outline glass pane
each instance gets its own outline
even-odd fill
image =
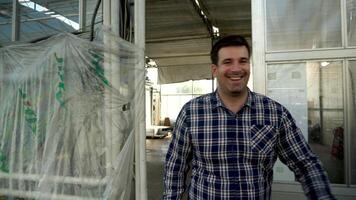
[[[158,81],[158,69],[156,68],[147,68],[146,70],[147,74],[146,75],[146,79],[148,79],[147,81],[154,84],[155,85],[157,85]]]
[[[34,1],[20,0],[19,2],[21,9],[21,20],[22,22],[20,26],[20,41],[29,41],[43,37],[49,36],[57,33],[64,32],[72,32],[79,29],[78,18],[79,9],[79,5],[78,1],[54,1],[40,0]]]
[[[193,93],[199,96],[203,94],[209,93],[213,91],[212,86],[213,88],[212,81],[213,80],[196,80],[198,81],[193,81]]]
[[[356,46],[356,0],[347,0],[347,24],[348,36],[349,46]]]
[[[310,49],[321,48],[339,47],[342,45],[341,32],[341,26],[340,1],[330,0],[267,0],[266,6],[267,28],[267,47],[268,51],[283,50]]]
[[[192,94],[192,81],[185,81],[187,82],[177,83],[169,84],[165,84],[161,85],[161,89],[162,95],[165,94]]]
[[[7,45],[11,40],[11,31],[12,25],[11,27],[12,19],[12,0],[0,0],[0,47],[3,46]]]
[[[198,80],[196,81],[189,81],[180,83],[168,84],[161,85],[161,95],[162,93],[161,100],[162,104],[161,111],[161,119],[168,117],[174,122],[180,110],[184,104],[193,98],[200,96],[204,94],[212,92],[212,80]]]
[[[343,87],[342,66],[342,62],[336,61],[325,61],[321,62],[308,62],[288,64],[284,64],[268,65],[267,84],[267,94],[287,107],[297,122],[312,149],[320,158],[327,172],[332,183],[345,183],[344,176],[344,149],[343,145],[344,123]],[[294,180],[294,175],[278,162],[275,167],[275,180]]]
[[[161,98],[161,119],[167,118],[168,116],[172,123],[173,122],[175,121],[183,105],[187,102],[192,99],[192,95],[174,95],[170,96],[166,95],[162,95]]]
[[[9,25],[4,25],[6,24],[2,25],[0,23],[0,47],[5,46],[9,43],[10,43],[11,39],[11,26]]]
[[[349,102],[348,107],[349,105],[349,121],[348,119],[350,126],[351,130],[350,131],[351,134],[349,138],[350,138],[351,150],[350,149],[351,155],[351,184],[356,184],[356,153],[355,155],[356,149],[356,120],[356,61],[350,61],[349,64],[348,70],[350,81],[350,85],[348,86]]]
[[[306,65],[305,63],[294,63],[292,64],[282,64],[268,65],[267,72],[267,95],[273,99],[283,104],[290,111],[303,133],[306,138],[308,137],[307,132],[308,128],[307,123],[307,108]],[[274,168],[274,179],[281,181],[294,181],[294,174],[284,165],[278,160]]]
[[[343,85],[342,68],[342,62],[337,62],[325,61],[323,62],[311,62],[307,64],[308,86],[308,128],[309,142],[312,148],[318,155],[323,162],[332,183],[345,183],[344,174],[344,125]]]

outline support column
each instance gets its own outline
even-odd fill
[[[264,1],[262,0],[257,0],[255,1],[251,1],[252,19],[252,46],[253,52],[252,57],[253,83],[253,87],[254,91],[262,94],[266,94],[266,77],[265,72],[266,74],[265,51],[265,32]]]
[[[112,120],[112,114],[110,110],[112,101],[111,100],[111,96],[110,92],[106,92],[105,95],[104,99],[105,107],[105,141],[106,151],[105,155],[106,165],[106,176],[107,176],[111,175],[112,167],[112,128],[111,124]],[[111,0],[104,0],[102,1],[103,9],[103,24],[104,28],[106,28],[110,27],[111,21],[110,9],[111,5]],[[104,70],[105,76],[111,84],[112,77],[111,79],[111,64],[110,53],[108,53],[105,49],[104,58]],[[110,49],[110,35],[105,31],[103,31],[104,48]]]
[[[79,25],[80,31],[81,31],[85,32],[86,26],[86,0],[79,0]]]
[[[19,40],[20,26],[20,6],[18,2],[18,0],[13,0],[12,15],[12,41],[17,41]]]
[[[135,115],[137,116],[141,116],[140,118],[136,118],[135,127],[135,167],[136,177],[135,181],[136,187],[136,200],[147,200],[146,167],[145,140],[146,136],[145,131],[145,109],[144,109],[141,115]],[[134,41],[137,46],[141,49],[142,53],[137,68],[144,70],[145,64],[144,52],[145,46],[145,0],[135,0],[134,5]],[[135,81],[138,82],[145,80],[145,73],[141,73],[137,72],[137,76],[135,77]],[[145,102],[144,103],[145,97],[140,97],[142,98],[137,98],[137,104],[145,108]],[[145,86],[143,83],[142,88],[144,96],[145,94]]]

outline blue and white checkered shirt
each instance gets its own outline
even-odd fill
[[[217,91],[194,99],[184,105],[177,119],[171,143],[167,152],[164,181],[165,185],[163,199],[181,199],[186,189],[185,182],[189,164],[191,162],[192,173],[188,193],[189,199],[195,200],[232,199],[261,200],[270,199],[273,174],[273,166],[278,156],[295,174],[296,178],[301,184],[308,199],[335,199],[330,192],[329,182],[319,160],[312,152],[299,129],[296,125],[291,115],[283,106],[267,97],[249,91],[247,102],[237,114],[233,113],[224,106],[219,97]]]

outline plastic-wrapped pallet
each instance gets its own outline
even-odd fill
[[[144,79],[140,78],[145,71],[137,66],[143,56],[143,51],[137,48],[132,44],[117,37],[112,37],[107,32],[106,37],[110,37],[110,44],[105,45],[101,42],[90,42],[69,34],[60,34],[39,43],[11,46],[0,49],[0,195],[36,199],[130,199],[134,168],[134,139],[133,132],[136,122],[143,119],[136,119],[144,116],[144,109],[138,101],[144,94]]]

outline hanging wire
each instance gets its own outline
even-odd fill
[[[93,41],[94,37],[94,31],[95,19],[99,8],[102,1],[103,0],[98,0],[96,5],[95,8],[94,13],[92,17],[91,24],[90,39],[90,41]]]

